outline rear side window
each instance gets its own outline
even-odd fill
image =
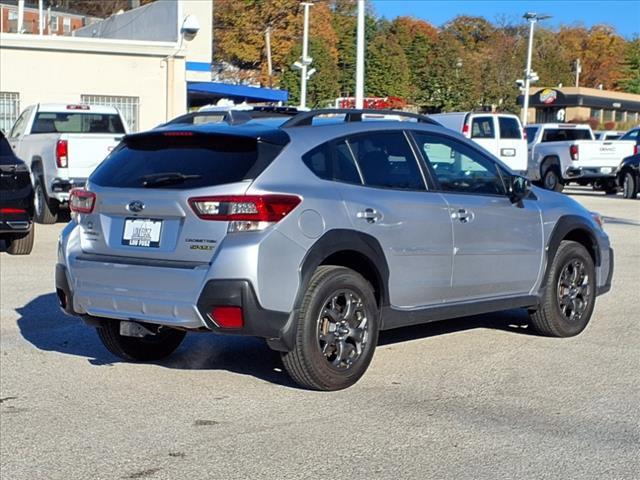
[[[350,183],[361,184],[360,177],[346,142],[342,141],[326,143],[315,148],[302,156],[304,164],[315,174],[322,179]]]
[[[187,189],[238,182],[250,178],[258,159],[258,143],[255,138],[233,137],[221,135],[200,135],[180,137],[167,137],[160,135],[144,135],[121,143],[94,172],[90,178],[91,182],[107,187],[138,188],[148,187],[159,188]]]
[[[519,122],[515,118],[511,117],[498,117],[499,123],[500,137],[504,139],[521,139],[522,137]]]
[[[548,128],[543,131],[541,142],[555,142],[562,141],[585,140],[592,140],[590,130],[584,129],[556,128]]]
[[[493,117],[476,117],[472,119],[471,134],[471,138],[495,138],[495,134]]]
[[[36,134],[59,133],[93,133],[124,134],[125,130],[119,115],[113,114],[81,113],[75,111],[58,113],[50,112],[37,112],[34,122],[31,133]]]
[[[422,190],[426,189],[417,161],[403,132],[399,131],[391,132],[374,132],[347,138],[347,142],[356,159],[365,182],[367,186],[397,189],[416,190]]]

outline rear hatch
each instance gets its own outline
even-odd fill
[[[204,133],[200,131],[179,130],[175,131],[154,131],[127,137],[89,179],[88,188],[95,196],[93,211],[89,214],[81,214],[81,246],[84,253],[136,258],[144,261],[181,262],[208,262],[227,233],[229,221],[207,221],[197,215],[189,200],[198,197],[238,196],[244,194],[251,183],[281,150],[283,145],[266,142],[258,137],[219,133]]]
[[[621,141],[578,141],[576,143],[578,150],[578,159],[575,163],[575,166],[584,168],[599,167],[607,169],[601,173],[610,173],[614,171],[625,157],[633,154],[634,145],[633,142]]]

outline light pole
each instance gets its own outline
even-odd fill
[[[364,72],[365,28],[365,0],[358,0],[357,29],[356,60],[356,76],[355,99],[355,109],[362,109],[364,100]]]
[[[537,13],[527,12],[523,16],[530,24],[527,59],[524,82],[524,94],[522,116],[522,121],[523,125],[527,125],[529,102],[529,98],[530,84],[533,77],[531,67],[534,30],[535,23],[552,17],[549,15],[538,15]]]
[[[302,109],[306,108],[307,82],[308,78],[316,71],[314,69],[308,72],[308,67],[312,62],[312,58],[308,56],[308,45],[309,23],[309,8],[314,4],[309,2],[303,2],[304,12],[303,41],[302,57],[300,61],[294,63],[294,67],[301,69],[300,105],[301,110]]]

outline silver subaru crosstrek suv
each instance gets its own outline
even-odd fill
[[[335,390],[351,386],[364,374],[373,356],[379,331],[420,323],[516,308],[528,309],[531,328],[542,334],[560,337],[577,335],[588,325],[597,296],[610,290],[614,257],[600,217],[564,195],[536,188],[477,145],[426,117],[400,112],[372,115],[364,110],[321,110],[301,113],[282,123],[268,123],[173,125],[127,136],[90,177],[85,189],[73,190],[70,204],[75,216],[60,235],[55,284],[62,309],[95,327],[106,348],[121,358],[134,361],[157,360],[174,353],[189,330],[263,337],[271,348],[281,352],[285,369],[298,384],[312,389]]]

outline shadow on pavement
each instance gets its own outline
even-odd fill
[[[271,383],[297,388],[283,369],[279,353],[271,350],[263,340],[256,338],[192,333],[188,335],[182,345],[169,359],[152,363],[166,368],[196,370],[224,370],[254,377]],[[93,328],[87,326],[78,318],[63,314],[59,308],[56,295],[52,293],[37,297],[16,311],[21,315],[17,322],[22,336],[37,349],[84,357],[93,365],[100,366],[123,362],[105,349]],[[480,328],[488,328],[518,333],[531,334],[526,327],[528,317],[524,309],[501,312],[402,328],[380,333],[379,346]]]

